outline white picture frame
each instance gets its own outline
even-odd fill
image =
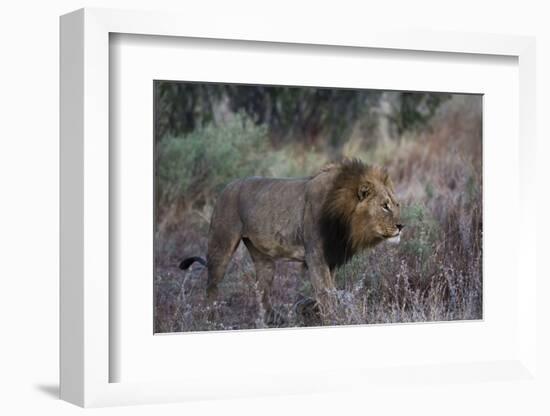
[[[516,36],[457,33],[406,32],[353,29],[331,33],[313,25],[305,34],[299,27],[288,26],[283,32],[278,25],[259,25],[245,19],[238,25],[222,19],[208,26],[202,19],[189,19],[178,14],[95,9],[83,9],[61,17],[61,227],[60,384],[60,398],[84,407],[189,400],[199,398],[238,397],[268,394],[319,392],[357,388],[378,383],[392,383],[395,377],[403,381],[411,376],[411,369],[381,368],[367,371],[333,368],[324,379],[315,373],[299,374],[285,372],[260,379],[232,383],[232,376],[223,375],[215,382],[195,377],[176,381],[110,382],[110,366],[117,358],[110,348],[110,306],[109,212],[111,160],[109,154],[109,35],[115,33],[260,42],[277,42],[283,44],[326,45],[337,47],[373,48],[459,54],[503,55],[517,58],[519,69],[519,191],[519,212],[530,212],[517,220],[524,231],[514,246],[517,253],[516,273],[521,272],[517,295],[518,346],[507,359],[457,364],[453,362],[415,366],[413,378],[429,383],[438,380],[479,383],[489,375],[491,380],[499,379],[537,382],[536,345],[536,294],[535,245],[536,216],[528,208],[534,203],[535,141],[535,43],[533,38]]]

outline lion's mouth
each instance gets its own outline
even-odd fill
[[[400,232],[397,232],[396,234],[388,238],[387,238],[386,242],[387,241],[392,244],[396,244],[400,242]]]

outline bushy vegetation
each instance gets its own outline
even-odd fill
[[[399,136],[406,131],[424,127],[435,113],[440,105],[450,98],[451,94],[423,92],[407,92],[335,88],[243,85],[239,84],[217,84],[164,81],[155,81],[156,110],[156,141],[167,135],[181,136],[208,124],[221,121],[226,113],[244,113],[255,123],[268,127],[271,142],[276,145],[295,143],[309,145],[317,145],[325,139],[330,147],[339,147],[348,140],[356,126],[369,127],[379,117],[381,110],[389,118]]]
[[[222,125],[207,124],[182,137],[166,136],[157,145],[157,157],[159,161],[157,165],[157,187],[160,199],[160,206],[184,199],[192,203],[199,202],[203,204],[212,202],[209,198],[216,193],[231,180],[256,174],[265,174],[270,161],[265,156],[268,150],[267,143],[267,131],[264,126],[253,124],[246,115],[238,114]]]
[[[155,264],[155,332],[166,332],[258,328],[265,327],[255,280],[253,263],[242,243],[235,254],[220,288],[223,299],[209,310],[204,298],[206,271],[198,263],[185,273],[176,266],[186,256],[205,255],[209,216],[219,188],[232,179],[249,175],[300,176],[312,174],[327,162],[342,155],[358,157],[367,162],[381,164],[388,168],[403,206],[401,215],[406,226],[399,245],[382,244],[356,257],[336,271],[337,289],[330,298],[329,325],[479,319],[482,315],[482,188],[481,97],[455,95],[434,110],[432,117],[406,130],[394,129],[389,138],[358,127],[366,120],[358,119],[352,127],[353,132],[336,151],[329,136],[310,146],[302,142],[274,143],[269,126],[257,122],[248,114],[232,112],[217,121],[211,120],[185,134],[177,136],[167,134],[157,142],[157,182],[158,198]],[[275,308],[286,320],[283,326],[304,326],[312,324],[300,311],[300,306],[313,292],[300,264],[280,262],[277,266],[272,296]]]

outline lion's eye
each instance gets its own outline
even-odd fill
[[[384,211],[389,212],[390,212],[390,209],[388,203],[384,203],[383,206],[382,205]]]

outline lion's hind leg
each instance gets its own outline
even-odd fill
[[[222,281],[231,258],[238,246],[241,240],[240,227],[234,224],[232,226],[221,229],[212,230],[210,234],[208,247],[207,262],[208,275],[207,280],[207,285],[206,289],[208,301],[212,303],[218,299],[218,284]]]
[[[206,262],[208,271],[207,284],[207,294],[208,300],[212,303],[218,299],[218,286],[224,277],[228,265],[241,240],[243,225],[238,210],[238,200],[240,181],[236,181],[227,185],[218,198],[211,218],[208,242],[208,250]]]
[[[257,286],[260,297],[261,304],[264,321],[268,326],[280,326],[284,321],[281,315],[274,311],[272,304],[271,292],[275,270],[275,263],[273,259],[259,251],[250,240],[245,238],[243,240],[250,254],[255,266],[256,274]]]

